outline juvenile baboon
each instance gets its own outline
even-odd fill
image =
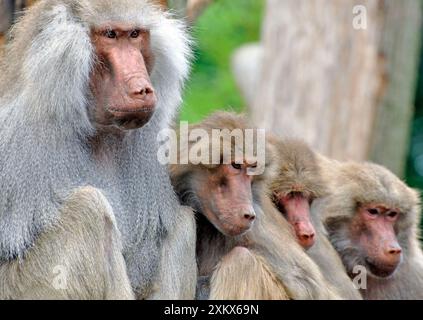
[[[339,256],[329,241],[320,216],[314,208],[317,201],[330,194],[329,182],[325,178],[320,167],[321,159],[305,142],[295,139],[279,139],[273,136],[268,139],[270,145],[277,156],[272,165],[274,167],[268,183],[273,202],[293,228],[299,242],[306,250],[307,254],[311,257],[318,266],[329,283],[336,288],[342,298],[347,299],[362,299],[358,290],[354,288],[353,283],[348,276]]]
[[[311,220],[310,207],[315,199],[324,196],[327,192],[327,188],[321,175],[318,162],[314,153],[307,144],[300,140],[292,139],[286,139],[280,140],[274,137],[268,138],[277,156],[277,160],[273,162],[276,167],[274,171],[275,174],[270,181],[270,190],[274,203],[292,226],[299,242],[306,250],[314,245],[315,239],[315,230]]]
[[[274,207],[265,191],[264,184],[266,173],[262,175],[249,175],[249,171],[257,165],[245,152],[240,162],[234,162],[234,153],[237,148],[236,141],[228,135],[232,152],[228,163],[224,154],[220,155],[221,162],[216,164],[183,164],[171,165],[172,182],[182,203],[191,207],[197,212],[197,259],[199,266],[199,274],[202,278],[210,276],[210,299],[331,299],[339,297],[325,281],[318,268],[305,253],[291,232],[288,224]],[[241,116],[220,112],[211,116],[199,124],[190,127],[190,132],[200,129],[205,131],[208,137],[213,136],[212,130],[240,130],[245,139],[247,129],[252,128]],[[186,144],[190,150],[212,150],[216,148],[221,151],[221,140],[195,139]],[[266,153],[266,165],[269,166],[272,156]],[[198,146],[202,144],[207,144],[202,149]]]
[[[55,262],[69,259],[70,269],[70,279],[76,279],[70,295],[57,292],[56,297],[94,298],[111,296],[96,281],[102,278],[107,288],[127,275],[103,273],[114,269],[112,263],[124,257],[128,276],[137,298],[194,298],[196,276],[195,253],[195,223],[192,212],[180,206],[171,186],[167,168],[159,164],[157,135],[173,118],[181,99],[181,89],[189,70],[189,43],[183,24],[144,0],[41,0],[31,7],[12,30],[0,73],[0,260],[2,274],[7,274],[0,297],[16,298],[21,296],[39,298],[56,296],[48,286],[50,269]],[[92,225],[94,219],[75,220],[75,228],[85,229],[93,241],[74,241],[70,236],[72,217],[88,210],[94,205],[82,201],[68,210],[65,202],[76,188],[91,186],[105,195],[97,200],[110,209],[107,213],[111,220],[115,220],[122,239],[114,228]],[[109,243],[110,238],[122,243],[122,250],[100,250]],[[40,274],[38,281],[21,281],[17,291],[13,288],[15,279],[27,279],[32,274]],[[96,258],[92,272],[85,274],[86,258],[91,255]],[[115,291],[114,297],[127,297],[126,292]]]
[[[340,255],[349,275],[357,280],[357,284],[361,286],[363,297],[367,299],[423,299],[423,257],[419,241],[420,201],[417,192],[408,187],[393,174],[383,167],[369,163],[353,163],[335,164],[329,161],[324,167],[333,182],[331,195],[323,200],[319,207],[320,214],[324,217],[324,224],[329,233],[330,240]]]

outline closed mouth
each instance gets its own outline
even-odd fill
[[[226,233],[230,236],[239,236],[244,234],[250,230],[252,226],[250,223],[250,225],[241,227],[242,226],[237,226],[227,223],[226,222],[225,227]]]
[[[116,113],[124,113],[122,114],[131,113],[150,113],[152,112],[154,108],[150,107],[142,107],[140,108],[127,109],[119,108],[109,108],[109,112]]]
[[[395,271],[397,266],[391,265],[393,266],[383,267],[381,266],[376,263],[372,262],[370,259],[366,259],[366,264],[370,272],[377,277],[384,278],[386,278],[392,275]]]

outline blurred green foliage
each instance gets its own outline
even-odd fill
[[[193,36],[196,43],[195,50],[195,58],[191,78],[187,85],[180,119],[191,122],[199,121],[216,109],[222,109],[239,111],[243,109],[244,102],[235,83],[231,70],[231,57],[235,49],[246,43],[260,40],[261,25],[264,6],[264,0],[215,0],[199,19],[193,29]]]
[[[413,187],[423,190],[423,52],[422,50],[421,58],[421,62],[419,72],[419,77],[415,102],[416,109],[412,127],[411,139],[410,144],[410,152],[408,157],[407,170],[407,175],[406,179],[408,183]],[[423,32],[422,34],[422,44],[423,42]]]

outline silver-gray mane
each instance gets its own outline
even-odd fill
[[[121,234],[130,278],[136,287],[143,289],[151,284],[159,262],[161,241],[172,224],[179,205],[171,186],[166,168],[157,162],[157,135],[160,130],[167,127],[173,118],[181,101],[181,89],[189,71],[190,47],[183,23],[173,19],[144,0],[88,0],[41,0],[23,16],[11,31],[0,72],[0,262],[21,256],[29,248],[40,233],[57,221],[61,204],[73,188],[90,185],[101,189],[112,206]],[[108,21],[132,23],[151,30],[152,47],[155,58],[155,65],[150,78],[158,96],[157,110],[152,120],[143,128],[128,132],[124,138],[102,135],[101,144],[103,159],[95,162],[91,139],[96,133],[87,111],[92,107],[89,89],[89,77],[95,58],[89,35],[91,27]]]

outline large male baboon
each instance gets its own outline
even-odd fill
[[[324,168],[332,182],[332,188],[330,196],[320,201],[318,209],[323,218],[323,223],[328,231],[331,242],[340,255],[349,275],[357,280],[357,284],[361,286],[361,291],[365,299],[423,299],[423,255],[419,241],[420,207],[418,194],[385,168],[371,163],[336,163],[332,161],[325,161]]]
[[[292,227],[300,244],[305,248],[307,253],[319,267],[325,277],[338,291],[343,299],[363,299],[347,274],[339,256],[329,241],[318,211],[315,207],[319,200],[330,194],[330,183],[321,170],[321,162],[323,158],[317,154],[303,141],[295,139],[280,139],[273,137],[268,139],[276,156],[273,163],[274,169],[269,177],[269,187],[273,202]]]
[[[118,279],[124,285],[127,275],[138,298],[193,298],[196,280],[194,220],[190,210],[181,208],[173,192],[166,167],[160,165],[157,159],[157,133],[167,127],[179,104],[182,84],[188,73],[189,42],[182,24],[143,0],[41,0],[31,7],[13,29],[0,75],[0,273],[0,298],[41,297],[76,298],[129,297],[125,292],[115,291],[113,295],[109,294]],[[52,291],[49,276],[57,267],[64,266],[68,274],[67,293]],[[89,197],[75,190],[82,187],[92,188]],[[81,229],[81,239],[73,237],[72,232]],[[89,266],[87,257],[92,257],[92,271],[87,273]],[[85,212],[94,217],[77,218]],[[27,282],[33,274],[40,276]],[[104,219],[105,226],[96,225]],[[96,211],[97,206],[108,210]],[[122,239],[114,226],[114,219]],[[125,270],[121,255],[125,258]]]
[[[202,130],[206,133],[198,140],[194,138],[188,142],[180,144],[191,150],[218,150],[220,162],[216,163],[184,164],[175,164],[171,166],[172,181],[182,203],[191,206],[198,213],[197,222],[197,252],[200,276],[210,278],[210,299],[325,299],[338,298],[337,294],[325,281],[318,268],[305,253],[292,234],[288,224],[274,207],[266,193],[264,183],[266,174],[252,176],[247,173],[258,164],[243,149],[242,160],[236,157],[236,150],[243,148],[247,134],[246,130],[252,128],[242,117],[229,113],[216,113],[199,124],[190,127],[190,132]],[[222,130],[222,138],[210,140],[206,137],[214,137],[212,130]],[[229,142],[231,153],[229,157],[221,152],[225,143]],[[266,153],[266,165],[270,164],[272,155]],[[234,136],[243,136],[242,140],[237,140]],[[210,153],[206,159],[211,159]]]

